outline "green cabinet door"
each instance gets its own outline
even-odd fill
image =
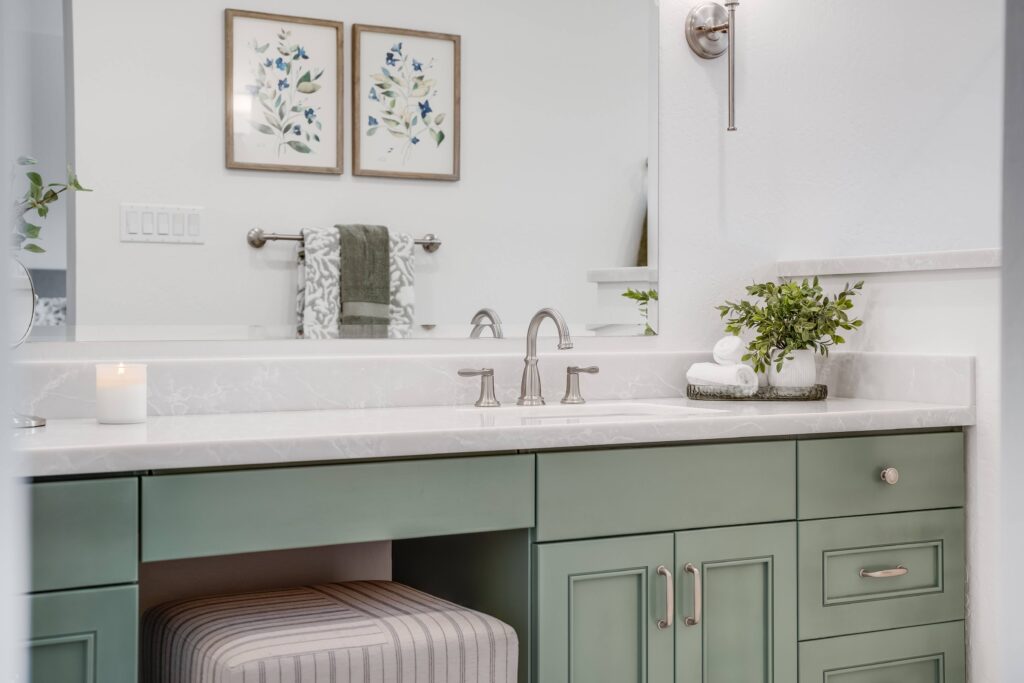
[[[777,524],[700,530],[676,534],[676,683],[791,683],[796,680],[797,662],[796,581],[796,523]]]
[[[658,622],[667,616],[669,596],[666,577],[658,572],[659,567],[670,569],[673,564],[673,538],[671,533],[670,534],[535,545],[534,644],[534,681],[541,683],[671,683],[673,673],[673,648],[672,629],[659,627]]]
[[[109,588],[36,594],[30,597],[31,633],[29,644],[31,675],[32,683],[134,683],[137,679],[137,649],[138,592],[135,585]]]

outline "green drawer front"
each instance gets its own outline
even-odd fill
[[[137,588],[133,586],[118,587],[31,595],[30,606],[32,623],[29,653],[31,671],[30,680],[34,683],[133,683],[137,680],[138,604]]]
[[[964,622],[956,622],[871,633],[799,643],[800,683],[959,683],[966,683]]]
[[[32,562],[31,579],[33,591],[41,591],[135,582],[137,578],[138,552],[138,481],[133,478],[39,483],[30,485]]]
[[[534,455],[510,455],[242,471],[157,476],[142,478],[143,561],[151,561],[371,541],[532,527],[534,522]]]
[[[545,541],[688,529],[692,528],[790,520],[795,518],[795,442],[771,442],[549,453],[538,455],[537,510],[537,541]]]
[[[798,510],[800,519],[809,519],[964,506],[965,496],[963,433],[950,433],[880,436],[802,441],[798,442]],[[899,482],[890,485],[881,479],[881,472],[889,467],[899,472]]]
[[[799,522],[799,631],[801,640],[868,631],[964,619],[965,609],[964,512],[960,509],[804,522]],[[901,568],[908,570],[904,575],[879,577],[860,576],[860,571],[875,572]]]

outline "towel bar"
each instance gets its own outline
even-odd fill
[[[303,241],[302,234],[290,234],[268,233],[264,232],[261,228],[253,228],[247,234],[247,243],[254,248],[261,248],[269,241]],[[425,251],[429,253],[434,253],[441,247],[442,241],[435,235],[431,233],[421,238],[414,240],[416,244],[422,246]]]

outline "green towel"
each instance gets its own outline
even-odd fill
[[[341,275],[341,309],[342,337],[386,337],[389,323],[390,288],[389,239],[388,227],[380,226],[351,225],[337,225],[340,235]]]

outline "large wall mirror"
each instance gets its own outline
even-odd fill
[[[574,335],[648,335],[657,332],[658,10],[654,0],[523,0],[513,3],[482,3],[475,0],[353,0],[230,0],[230,5],[202,0],[33,0],[32,148],[42,181],[64,181],[64,168],[72,165],[85,192],[66,192],[38,224],[40,252],[15,253],[31,272],[40,297],[33,339],[273,339],[303,337],[414,337],[522,336],[533,313],[548,305],[562,311]],[[252,240],[252,230],[300,239]]]

